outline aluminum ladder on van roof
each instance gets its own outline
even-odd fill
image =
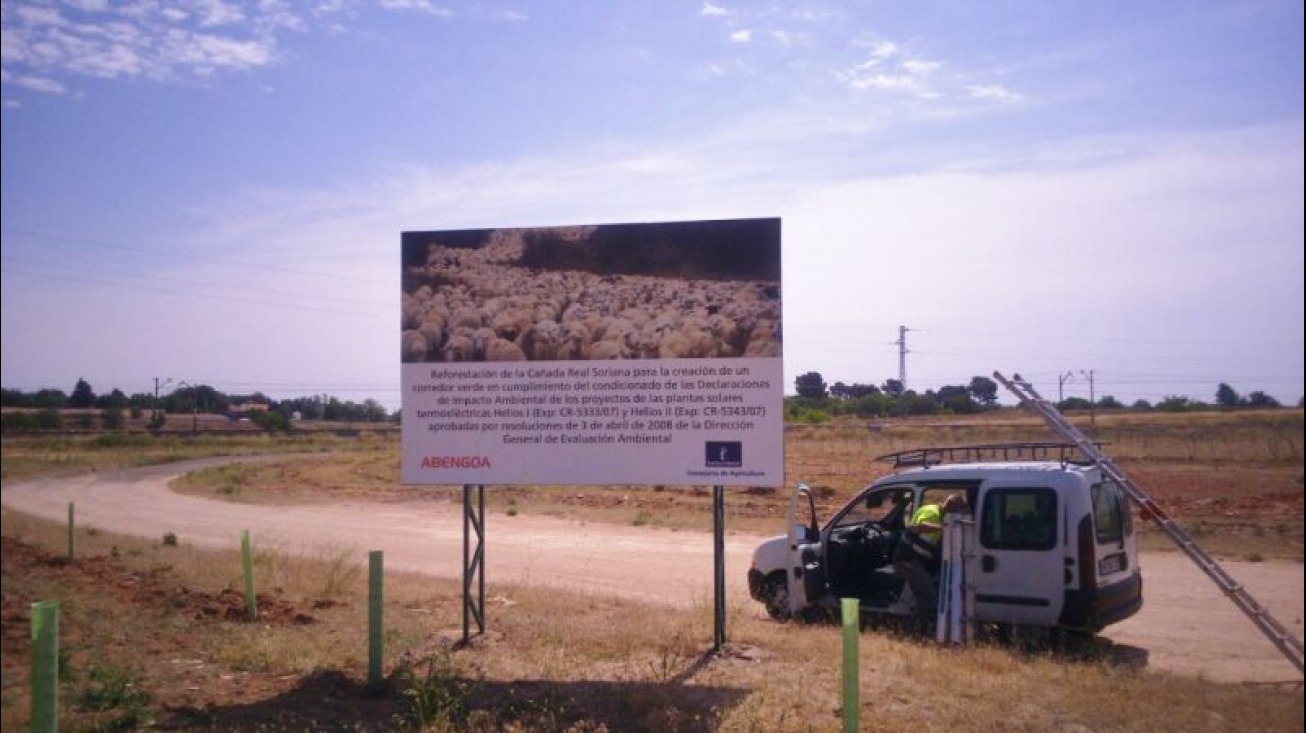
[[[1157,521],[1162,530],[1206,573],[1238,608],[1242,610],[1299,671],[1303,672],[1303,643],[1292,634],[1260,604],[1207,553],[1199,547],[1193,537],[1164,512],[1144,491],[1133,482],[1086,436],[1035,390],[1031,384],[1016,374],[1009,380],[996,370],[992,375],[1020,399],[1022,403],[1039,413],[1051,429],[1062,438],[1077,445],[1081,452],[1106,474],[1124,488],[1128,495]]]

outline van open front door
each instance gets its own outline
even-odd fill
[[[813,497],[809,486],[800,483],[792,494],[788,515],[788,564],[787,581],[790,615],[797,615],[805,608],[820,599],[819,589],[824,586],[824,570],[818,561],[820,537]],[[804,509],[808,512],[805,518],[799,514]]]

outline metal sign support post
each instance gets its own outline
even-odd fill
[[[475,485],[478,498],[477,506],[473,509],[472,498],[473,485],[463,485],[464,522],[463,545],[463,644],[470,643],[470,619],[475,618],[478,634],[483,634],[485,630],[484,604],[485,596],[484,561],[485,520],[485,485]],[[474,577],[478,586],[476,599],[472,598],[472,586]],[[475,532],[475,550],[471,549],[471,533]]]
[[[713,490],[714,562],[714,627],[713,650],[718,652],[726,641],[725,624],[725,574],[724,541],[725,531],[724,486],[716,485]]]

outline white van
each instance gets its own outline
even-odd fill
[[[871,483],[821,528],[810,489],[800,484],[790,501],[789,534],[764,541],[755,551],[748,577],[751,596],[764,604],[771,617],[784,620],[823,607],[838,608],[840,598],[859,598],[863,613],[910,617],[917,611],[913,597],[893,559],[906,546],[907,522],[917,507],[942,501],[948,494],[963,494],[976,532],[977,572],[965,582],[975,585],[975,622],[1055,628],[1094,633],[1137,612],[1142,606],[1142,579],[1128,497],[1122,487],[1095,466],[1068,459],[1077,454],[1073,445],[1038,443],[918,449],[880,457],[894,463],[896,471]],[[799,521],[803,509],[811,516],[808,522]]]

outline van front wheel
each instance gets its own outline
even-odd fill
[[[779,621],[791,619],[790,604],[790,598],[787,580],[783,572],[770,574],[766,579],[760,592],[768,615],[773,619]]]

